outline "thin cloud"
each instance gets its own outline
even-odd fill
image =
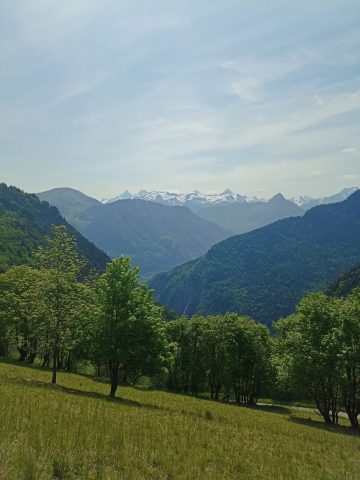
[[[73,85],[70,85],[65,91],[58,95],[55,99],[50,102],[51,105],[58,105],[73,99],[84,95],[90,92],[100,85],[100,84],[104,82],[109,78],[109,74],[99,74],[95,78],[85,81],[81,83],[77,82]]]

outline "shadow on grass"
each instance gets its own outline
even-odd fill
[[[292,409],[289,407],[278,405],[274,405],[268,404],[270,405],[263,405],[247,406],[245,407],[253,410],[265,412],[269,413],[273,413],[283,415],[289,415],[292,413]]]
[[[154,410],[163,410],[163,408],[159,406],[145,403],[141,403],[134,400],[125,399],[120,397],[112,398],[105,394],[83,390],[78,389],[57,384],[53,385],[53,384],[36,380],[27,380],[19,378],[7,378],[7,382],[25,386],[33,388],[38,388],[59,391],[67,394],[74,395],[87,398],[91,398],[104,401],[130,406],[138,408],[142,408]]]
[[[160,392],[166,395],[183,397],[188,398],[195,399],[199,400],[203,402],[208,402],[212,404],[219,404],[233,407],[238,408],[243,408],[250,409],[256,411],[260,411],[268,413],[273,413],[281,415],[290,415],[294,410],[289,406],[284,405],[262,404],[251,405],[243,404],[239,404],[233,401],[227,401],[219,399],[212,399],[209,397],[200,395],[196,396],[190,394],[186,394],[182,392],[174,392],[159,388],[145,388],[137,386],[132,386],[130,387],[140,391],[153,392]]]
[[[290,416],[289,419],[290,422],[305,426],[309,426],[313,428],[316,428],[323,431],[326,431],[337,434],[359,437],[360,433],[349,426],[337,425],[330,425],[323,422],[308,418],[305,418]]]
[[[26,363],[28,362],[21,362],[18,360],[8,358],[0,357],[0,363],[10,365],[15,367],[31,369],[31,370],[44,371],[50,372],[53,370],[50,368],[41,366],[41,365]]]

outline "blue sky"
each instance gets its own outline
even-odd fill
[[[58,186],[71,186],[99,198],[113,196],[124,190],[151,189],[221,191],[228,187],[242,194],[268,196],[280,191],[289,196],[302,194],[323,195],[332,193],[346,186],[360,185],[360,2],[347,0],[287,1],[228,1],[76,0],[68,1],[30,0],[0,0],[0,180],[34,192]]]

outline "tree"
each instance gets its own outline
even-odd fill
[[[235,314],[227,314],[225,317],[225,326],[224,331],[227,355],[227,361],[226,368],[236,401],[237,403],[252,404],[256,404],[259,395],[261,391],[266,385],[269,379],[270,359],[271,353],[270,334],[266,326],[257,323],[249,317],[242,317]]]
[[[171,350],[168,380],[168,387],[176,391],[182,391],[185,393],[190,393],[197,395],[201,386],[205,383],[206,375],[204,361],[204,341],[205,337],[206,321],[205,317],[196,317],[189,319],[185,317],[181,317],[167,324],[167,331],[169,338]]]
[[[218,399],[221,391],[227,396],[232,388],[237,403],[254,404],[269,379],[270,361],[271,348],[269,331],[264,325],[258,324],[250,318],[239,316],[235,314],[228,314],[224,316],[181,318],[170,322],[167,326],[171,349],[171,360],[169,369],[168,386],[175,390],[197,395],[202,387],[206,389],[206,381],[209,387],[211,398]]]
[[[340,391],[341,365],[339,358],[339,336],[340,332],[338,319],[339,305],[340,300],[328,297],[320,292],[304,297],[298,306],[294,315],[276,322],[275,326],[277,334],[279,348],[282,353],[285,362],[283,366],[291,379],[311,396],[326,423],[337,423],[341,398]]]
[[[228,383],[227,366],[228,355],[226,341],[226,322],[224,317],[220,316],[212,316],[208,317],[204,317],[205,331],[202,342],[203,344],[202,348],[204,356],[204,366],[210,390],[211,398],[219,399],[219,395],[224,385]]]
[[[110,262],[107,266],[106,271],[99,279],[97,283],[97,293],[99,313],[97,323],[95,343],[99,359],[107,364],[111,384],[110,396],[115,397],[121,372],[125,381],[130,374],[134,379],[141,375],[154,375],[162,364],[166,347],[165,343],[164,324],[162,320],[162,310],[152,298],[152,293],[147,286],[140,283],[138,276],[139,268],[131,266],[131,260],[127,258],[119,258]]]
[[[3,351],[5,352],[5,344],[9,343],[17,349],[20,355],[20,361],[25,361],[33,363],[39,347],[39,341],[43,309],[43,302],[41,288],[42,273],[28,266],[11,267],[6,273],[0,275],[0,322],[3,331],[2,336]]]
[[[46,236],[46,245],[38,249],[37,256],[40,267],[43,272],[43,286],[42,290],[44,303],[44,329],[43,333],[44,349],[48,351],[52,359],[52,383],[56,384],[58,363],[62,363],[64,353],[68,352],[73,346],[76,335],[78,318],[83,314],[83,304],[81,300],[82,289],[77,281],[84,263],[78,251],[75,238],[69,235],[65,226],[52,226],[52,238]]]
[[[359,425],[358,417],[360,413],[360,289],[357,289],[350,295],[341,302],[339,318],[340,322],[339,343],[339,358],[342,374],[341,383],[342,401],[350,421],[352,427],[358,429]]]

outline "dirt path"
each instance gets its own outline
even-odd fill
[[[320,417],[320,414],[318,410],[314,407],[315,408],[297,406],[291,405],[280,404],[272,403],[266,403],[258,402],[257,405],[262,406],[268,406],[281,408],[281,407],[290,409],[295,411],[306,412],[317,413]],[[347,414],[344,412],[339,411],[339,417],[344,418],[348,418]]]

